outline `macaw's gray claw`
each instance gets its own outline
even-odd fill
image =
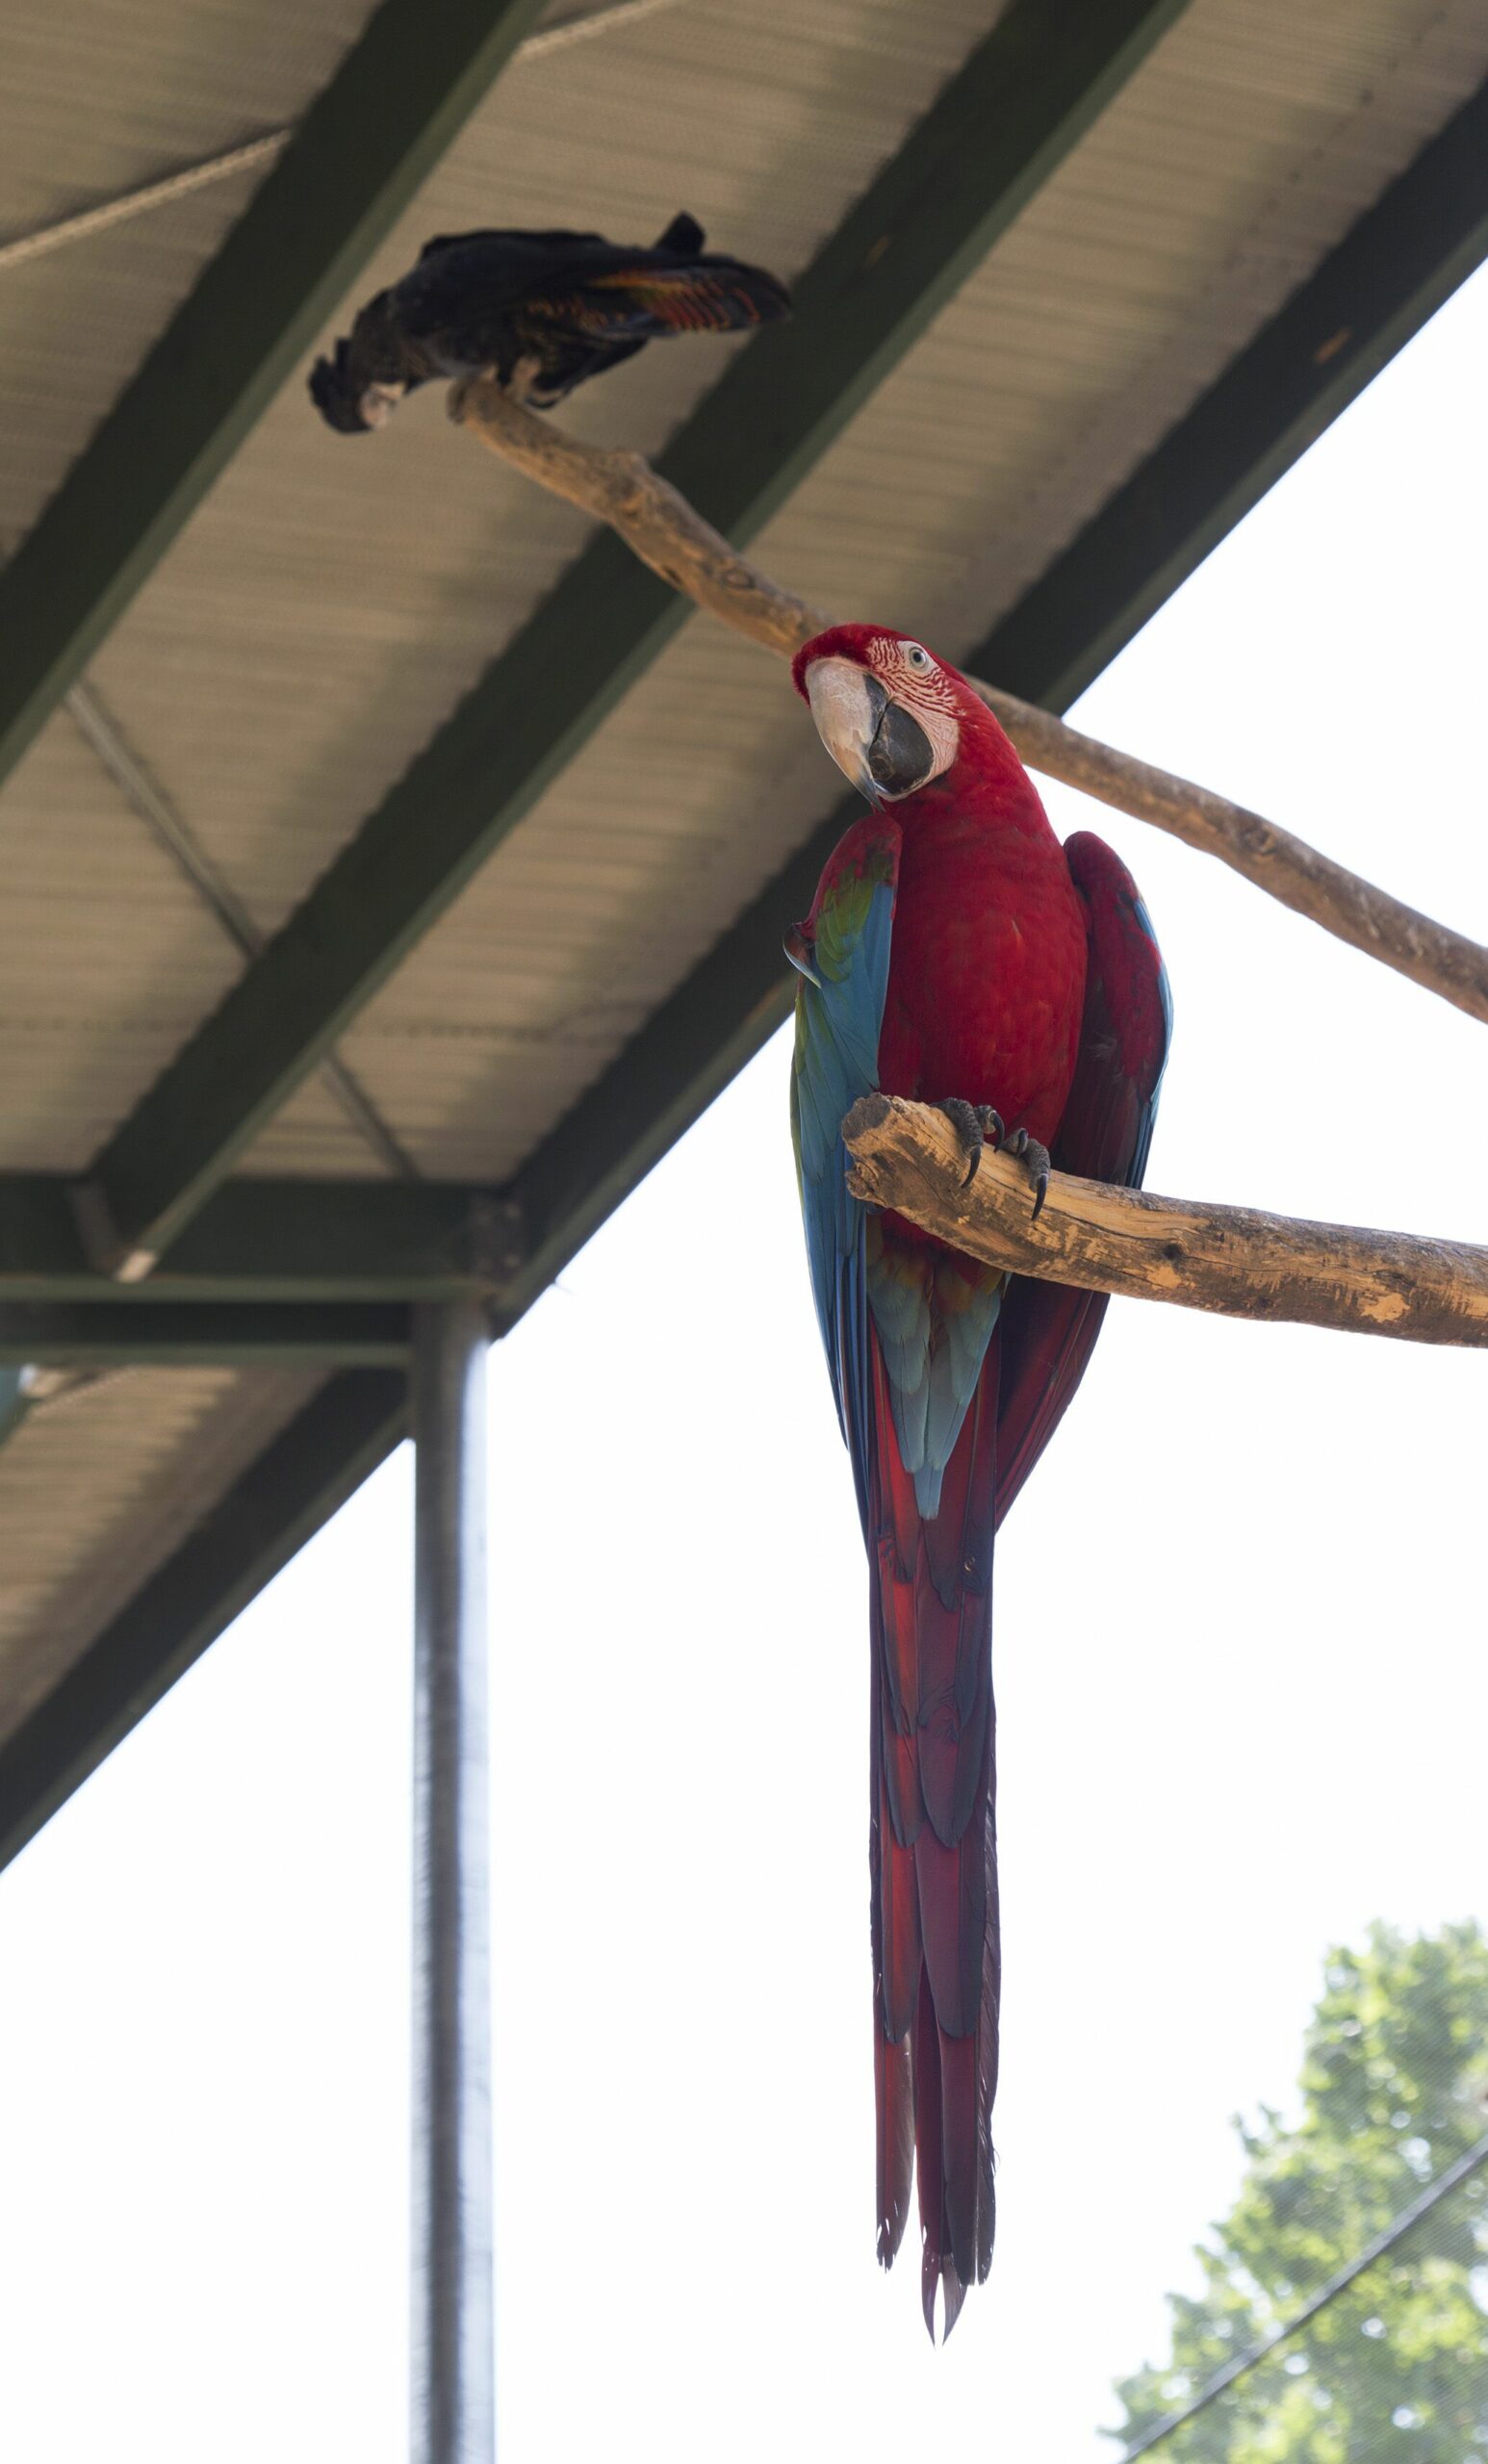
[[[962,1189],[968,1188],[976,1177],[987,1139],[989,1135],[995,1143],[1001,1142],[1004,1133],[1002,1119],[993,1107],[974,1105],[963,1099],[953,1097],[942,1100],[936,1105],[951,1124],[967,1165],[962,1183]]]
[[[1020,1127],[1006,1136],[1001,1142],[1002,1151],[1024,1161],[1035,1187],[1035,1200],[1030,1220],[1036,1223],[1043,1207],[1048,1189],[1051,1162],[1048,1149],[1039,1142],[1032,1138],[1025,1128]]]

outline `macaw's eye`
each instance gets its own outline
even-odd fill
[[[905,646],[906,660],[911,669],[917,674],[923,674],[929,671],[933,663],[930,655],[924,648],[916,644],[909,644]]]

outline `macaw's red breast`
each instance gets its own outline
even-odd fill
[[[995,1107],[1009,1129],[1022,1125],[1047,1145],[1057,1133],[1074,1073],[1085,991],[1087,942],[1084,913],[1061,847],[1026,777],[1011,794],[1004,783],[980,794],[959,762],[944,779],[895,808],[903,837],[886,996],[879,1043],[879,1082],[885,1091],[933,1103],[951,1096]]]

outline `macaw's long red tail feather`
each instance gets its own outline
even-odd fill
[[[879,2260],[891,2266],[908,2218],[912,2169],[918,2178],[924,2312],[933,2337],[936,2284],[942,2290],[942,2334],[953,2327],[968,2286],[988,2275],[995,2225],[990,2112],[995,2090],[1000,1970],[995,1847],[995,1729],[990,1660],[998,1344],[995,1333],[942,1485],[939,1513],[923,1520],[899,1454],[876,1332],[870,1330],[873,1371],[873,1459],[869,1483],[872,1673],[872,1791],[870,1845],[875,1996]]]

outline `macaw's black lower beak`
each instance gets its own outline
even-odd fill
[[[876,676],[865,675],[872,732],[866,755],[866,768],[880,794],[890,800],[910,794],[930,777],[936,757],[928,737],[912,714],[889,696]]]
[[[823,743],[843,773],[870,803],[877,805],[908,795],[933,776],[936,756],[928,736],[910,711],[893,700],[878,677],[859,663],[841,655],[830,655],[811,662],[806,680],[808,702]]]

